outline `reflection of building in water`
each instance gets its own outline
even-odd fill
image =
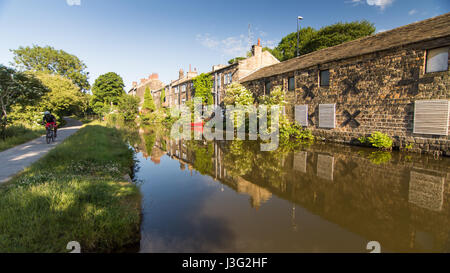
[[[197,160],[212,160],[212,169],[207,174],[217,180],[238,192],[246,194],[250,196],[250,200],[252,208],[259,208],[261,204],[269,200],[272,196],[271,192],[255,184],[248,181],[241,177],[232,177],[228,175],[224,164],[223,163],[223,152],[217,143],[213,143],[213,153],[212,158],[198,158]],[[186,146],[186,141],[180,140],[168,140],[168,150],[167,154],[180,162],[180,169],[185,170],[185,165],[188,165],[189,170],[195,169],[195,159],[196,154]],[[223,192],[223,185],[222,190]]]
[[[319,154],[318,153],[317,166],[317,176],[324,179],[333,181],[334,163],[334,157],[329,155]]]
[[[258,208],[262,205],[261,204],[266,202],[270,199],[272,195],[271,192],[246,180],[240,177],[236,177],[235,179],[237,187],[237,192],[242,193],[248,194],[250,196],[251,206],[254,208]]]
[[[299,171],[305,173],[308,171],[306,170],[307,164],[307,153],[306,151],[302,151],[294,154],[294,161],[293,166],[295,171]]]
[[[409,198],[409,202],[426,209],[434,211],[441,211],[442,209],[444,198],[444,187],[445,177],[441,175],[434,175],[422,173],[415,171],[410,171]]]

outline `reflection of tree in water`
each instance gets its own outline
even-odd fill
[[[226,167],[228,174],[234,177],[237,176],[242,176],[250,172],[252,168],[253,163],[254,153],[250,147],[244,141],[240,140],[233,140],[227,147],[227,151],[224,156],[224,164]]]
[[[214,151],[213,144],[211,143],[206,144],[208,145],[203,145],[202,142],[198,141],[191,141],[187,144],[189,145],[189,150],[193,153],[195,160],[194,158],[193,164],[194,168],[200,173],[204,175],[213,173],[213,159]]]

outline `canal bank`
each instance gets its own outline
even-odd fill
[[[257,141],[225,141],[219,142],[174,140],[169,137],[168,132],[154,127],[144,127],[136,130],[130,143],[137,153],[138,167],[136,179],[140,181],[143,200],[140,252],[367,252],[366,247],[368,241],[379,241],[383,252],[450,252],[450,179],[449,159],[445,157],[437,158],[421,154],[378,151],[373,149],[323,143],[308,145],[292,150],[279,149],[272,152],[261,152]]]
[[[106,252],[127,251],[140,240],[139,229],[141,196],[136,185],[124,179],[124,174],[129,174],[134,164],[133,153],[122,139],[122,133],[97,121],[83,127],[19,175],[0,188],[0,252],[67,252],[66,245],[72,241],[80,242],[81,252]]]

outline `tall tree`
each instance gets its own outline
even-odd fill
[[[138,111],[139,103],[139,98],[135,96],[129,95],[123,95],[118,105],[118,110],[119,108],[120,113],[126,121],[131,121],[135,119],[137,115]]]
[[[48,72],[48,73],[57,74],[72,80],[81,90],[89,90],[90,86],[88,79],[89,74],[86,70],[86,65],[77,57],[62,50],[57,50],[50,46],[42,47],[35,45],[31,47],[20,47],[15,50],[11,50],[14,55],[14,63],[17,68],[26,70]]]
[[[302,28],[299,32],[299,53],[302,55],[316,51],[324,48],[334,46],[349,41],[370,35],[371,35],[375,32],[375,28],[373,24],[364,20],[362,21],[356,21],[348,23],[338,23],[323,27],[318,31],[310,27]],[[287,60],[296,56],[297,44],[297,32],[293,32],[282,38],[282,39],[278,45],[270,52],[281,61]]]
[[[40,72],[35,74],[36,76],[50,91],[43,96],[40,104],[43,111],[48,110],[54,113],[60,117],[64,115],[68,115],[76,113],[81,111],[83,106],[83,93],[79,92],[79,88],[70,80],[59,75],[54,75],[42,72]]]
[[[203,73],[193,79],[194,86],[195,92],[195,97],[200,98],[201,98],[203,103],[210,104],[214,103],[212,92],[213,82],[211,74]]]
[[[142,108],[144,111],[148,111],[152,112],[156,110],[156,107],[154,102],[153,97],[150,90],[148,86],[147,86],[144,93],[144,102]]]
[[[92,93],[91,104],[95,112],[99,114],[102,112],[103,107],[107,106],[112,104],[117,105],[121,97],[125,94],[124,87],[123,79],[117,74],[113,72],[109,72],[100,76],[96,79],[92,88]]]
[[[165,88],[163,88],[161,92],[161,96],[160,99],[161,107],[165,101]]]
[[[18,104],[24,105],[28,104],[32,104],[49,91],[39,80],[29,73],[22,72],[18,72],[14,69],[0,65],[0,116],[1,133],[3,138],[5,137],[4,133],[8,122],[8,114],[12,106]]]

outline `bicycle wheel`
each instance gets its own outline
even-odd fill
[[[53,131],[51,134],[51,139],[53,143],[55,140],[55,135]]]
[[[47,133],[46,138],[46,140],[47,144],[50,144],[51,140],[51,138]]]

